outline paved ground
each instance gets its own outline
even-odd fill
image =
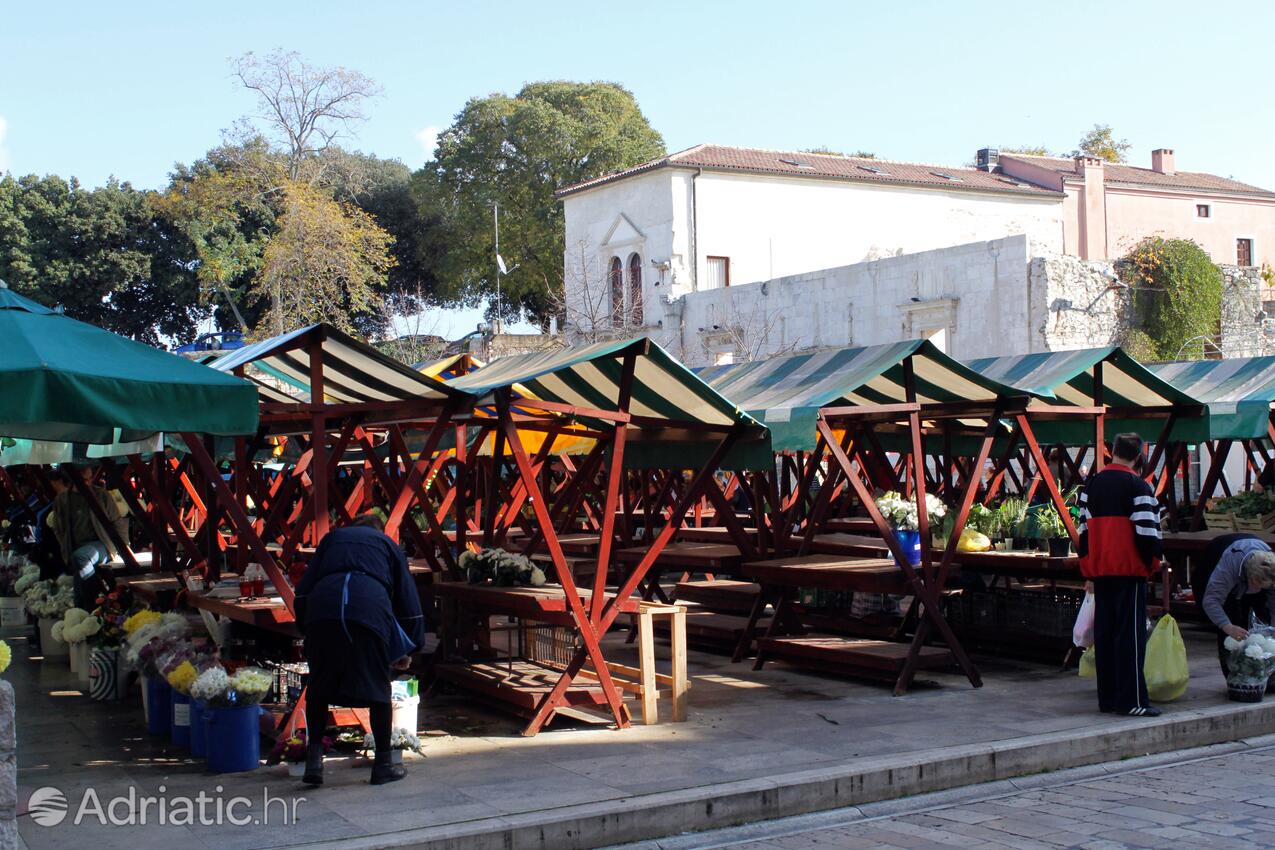
[[[1036,735],[1142,722],[1097,714],[1092,683],[1054,666],[979,657],[986,686],[975,691],[959,674],[925,674],[930,683],[896,699],[887,688],[805,673],[778,664],[758,672],[720,656],[691,652],[691,721],[618,731],[567,723],[529,739],[518,734],[521,723],[464,695],[430,694],[424,701],[421,727],[429,735],[426,760],[409,763],[409,779],[380,789],[366,785],[367,765],[348,759],[330,761],[325,788],[309,792],[275,766],[244,774],[210,776],[185,752],[144,734],[139,696],[113,705],[88,701],[63,662],[32,660],[24,643],[16,641],[14,665],[6,675],[18,693],[19,805],[40,786],[60,788],[74,808],[91,786],[103,801],[118,796],[155,794],[243,796],[255,801],[247,811],[258,818],[263,794],[297,804],[298,821],[280,827],[278,807],[269,826],[158,826],[153,823],[123,827],[89,821],[46,828],[25,815],[19,819],[21,835],[32,849],[77,846],[106,850],[180,841],[183,848],[281,847],[316,841],[392,834],[409,829],[456,827],[491,818],[505,819],[577,805],[619,801],[639,807],[647,795],[843,766],[871,756],[897,756],[939,747],[1029,739]],[[1186,633],[1194,673],[1188,692],[1169,712],[1225,705],[1224,685],[1207,639]],[[611,634],[606,643],[611,659],[636,664],[636,651]]]
[[[742,850],[857,850],[865,847],[886,850],[947,850],[953,847],[990,850],[1031,850],[1035,848],[1084,848],[1088,850],[1120,850],[1124,848],[1275,848],[1275,746],[1261,750],[1244,752],[916,811],[910,814],[870,819],[796,832],[802,817],[679,841],[677,848],[733,847]],[[740,836],[741,831],[768,836],[754,841]],[[819,817],[827,822],[834,812]]]

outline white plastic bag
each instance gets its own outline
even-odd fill
[[[1092,593],[1087,593],[1079,611],[1073,629],[1073,642],[1075,646],[1087,648],[1094,646],[1094,615],[1095,608],[1094,597]]]

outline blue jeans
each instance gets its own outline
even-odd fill
[[[97,567],[109,561],[109,552],[103,543],[95,541],[77,547],[71,554],[71,566],[74,572],[74,590],[77,607],[90,611],[96,607],[95,600],[101,585],[94,578]]]

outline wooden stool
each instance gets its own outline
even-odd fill
[[[677,723],[687,720],[687,693],[688,689],[686,651],[686,607],[682,605],[645,602],[640,605],[638,613],[633,615],[637,622],[639,653],[639,696],[641,700],[643,723],[650,724],[658,723],[658,709],[659,685],[669,686],[670,690],[672,720]],[[657,673],[655,667],[654,622],[656,617],[667,618],[669,623],[670,644],[672,665],[671,676]]]

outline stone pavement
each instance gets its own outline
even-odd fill
[[[124,826],[93,822],[43,827],[26,814],[19,817],[20,834],[32,849],[75,846],[106,850],[180,842],[183,848],[283,847],[350,840],[366,847],[413,843],[437,847],[544,847],[589,846],[579,824],[593,824],[603,844],[783,816],[990,779],[963,773],[971,763],[1024,774],[1121,756],[1088,752],[1084,747],[1105,736],[1107,748],[1131,741],[1144,752],[1193,745],[1176,741],[1182,730],[1145,719],[1114,718],[1096,713],[1092,683],[1052,666],[979,657],[985,687],[975,690],[957,673],[926,673],[929,683],[898,699],[881,687],[774,666],[758,672],[719,656],[691,652],[690,721],[618,730],[563,722],[533,738],[521,738],[519,720],[483,707],[469,695],[428,694],[421,713],[428,758],[410,762],[408,780],[380,788],[368,787],[366,764],[331,759],[325,788],[308,791],[275,766],[244,774],[211,776],[184,752],[145,735],[139,697],[112,704],[88,701],[63,663],[32,660],[24,642],[17,640],[9,678],[17,692],[19,807],[37,787],[58,787],[74,809],[91,786],[101,800],[132,795],[242,796],[254,801],[242,812],[260,820],[263,793],[296,804],[297,821],[281,825],[278,805],[269,824],[194,826],[148,823]],[[1275,732],[1275,706],[1228,705],[1209,638],[1186,631],[1194,676],[1187,694],[1165,712],[1220,740]],[[871,765],[888,789],[867,797],[860,785],[838,778]],[[635,665],[637,651],[616,634],[607,637],[609,658]],[[1049,752],[1067,764],[1033,757],[1042,741],[1054,741]],[[501,839],[501,831],[515,828],[542,838]],[[545,832],[544,824],[555,817],[560,833]]]
[[[844,825],[786,833],[782,822],[755,827],[756,832],[774,831],[773,836],[758,840],[725,841],[711,833],[700,834],[700,843],[678,843],[681,848],[731,847],[740,850],[949,850],[953,847],[989,850],[1032,850],[1050,848],[1082,848],[1086,850],[1122,850],[1126,848],[1275,848],[1275,747],[1260,749],[1002,795],[895,816],[864,819]]]

